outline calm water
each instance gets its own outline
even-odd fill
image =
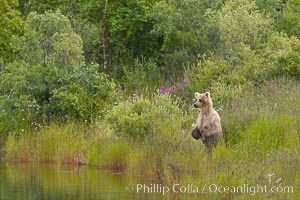
[[[170,193],[164,196],[160,193],[147,193],[132,191],[131,187],[135,189],[137,184],[151,184],[148,180],[143,180],[139,177],[131,177],[123,175],[92,168],[85,167],[63,166],[59,166],[47,164],[17,164],[0,162],[0,200],[51,200],[62,199],[66,200],[83,199],[151,199],[200,199],[191,194],[179,195],[173,195]]]

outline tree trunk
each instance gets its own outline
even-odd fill
[[[106,30],[106,11],[108,3],[108,0],[106,0],[102,18],[101,36],[99,39],[99,56],[100,58],[100,49],[102,49],[103,57],[103,68],[105,73],[109,72],[108,71],[108,58],[106,50]]]

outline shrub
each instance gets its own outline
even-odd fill
[[[187,71],[187,74],[189,78],[190,83],[189,86],[191,91],[198,91],[207,90],[211,85],[214,80],[218,80],[220,76],[222,78],[222,74],[226,73],[228,67],[227,67],[222,64],[212,60],[213,59],[206,58],[206,56],[202,56],[204,57],[200,58],[204,60],[200,61],[195,65],[190,66]]]
[[[98,72],[98,66],[94,65],[83,65],[70,67],[67,74],[61,71],[56,74],[52,74],[52,70],[39,66],[32,66],[22,63],[12,63],[5,68],[1,73],[0,86],[0,117],[2,125],[0,129],[1,132],[19,128],[19,129],[31,127],[31,123],[36,123],[47,122],[57,117],[61,120],[74,120],[81,121],[85,120],[90,121],[94,120],[96,117],[105,113],[106,109],[116,101],[116,84],[110,80],[108,76],[103,73]]]
[[[149,100],[142,97],[135,97],[127,102],[123,102],[113,108],[106,117],[107,120],[112,123],[116,131],[116,135],[138,139],[136,138],[152,137],[154,133],[155,129],[162,126],[160,123],[174,123],[179,116],[180,118],[180,110],[176,104],[169,95],[154,95],[153,99]]]
[[[108,109],[108,105],[113,104],[116,99],[116,84],[112,81],[110,81],[108,76],[103,73],[97,73],[98,66],[94,65],[87,66],[83,65],[84,66],[75,66],[71,72],[64,75],[61,79],[63,85],[59,87],[53,89],[51,99],[47,112],[66,119],[73,119],[86,120],[90,121],[94,119],[98,116],[103,115],[106,109]]]
[[[289,37],[284,33],[280,33],[274,32],[270,37],[263,52],[267,62],[265,64],[269,70],[267,71],[274,76],[280,76],[284,75],[294,77],[299,81],[300,75],[300,63],[299,54],[300,50],[299,39],[295,37]]]

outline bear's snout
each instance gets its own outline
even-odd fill
[[[200,108],[199,105],[199,100],[197,100],[194,104],[195,109],[196,108]]]

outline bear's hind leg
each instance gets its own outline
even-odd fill
[[[217,144],[217,140],[216,137],[212,135],[213,136],[202,136],[202,141],[206,148],[206,150],[209,156],[211,156],[212,152],[213,147],[214,148],[216,148]]]

